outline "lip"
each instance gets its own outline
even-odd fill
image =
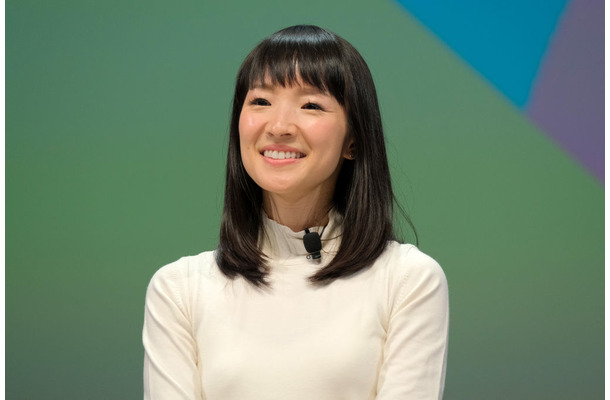
[[[267,145],[262,148],[259,153],[265,162],[271,165],[276,166],[280,166],[298,163],[307,156],[302,152],[294,147],[283,145]],[[290,152],[302,154],[300,158],[274,159],[269,157],[265,157],[264,154],[265,151]]]
[[[288,152],[293,152],[302,154],[304,158],[305,154],[303,152],[296,148],[290,146],[282,145],[267,145],[260,149],[259,153],[262,154],[266,151],[276,151],[281,152],[279,151]]]

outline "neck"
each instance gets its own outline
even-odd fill
[[[332,196],[325,196],[313,195],[303,198],[293,199],[273,193],[263,192],[263,208],[269,218],[283,225],[288,227],[294,232],[298,232],[313,226],[321,226],[328,224],[328,212],[331,207],[331,202]]]

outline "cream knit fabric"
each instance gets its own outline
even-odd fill
[[[326,286],[314,286],[306,279],[331,258],[339,243],[339,229],[331,222],[323,238],[322,264],[307,259],[302,240],[304,232],[294,233],[288,228],[266,218],[263,248],[269,258],[271,289],[257,289],[241,278],[229,280],[219,271],[211,251],[183,258],[160,269],[153,277],[147,291],[143,341],[145,349],[144,374],[144,399],[273,400],[396,400],[441,399],[443,390],[447,347],[448,319],[448,294],[445,276],[437,263],[412,245],[389,244],[382,256],[370,267],[350,277],[339,279]]]

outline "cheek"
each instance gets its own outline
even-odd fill
[[[253,147],[261,134],[264,130],[264,120],[255,114],[250,113],[246,111],[243,111],[239,117],[239,139],[242,150],[249,149]]]
[[[325,121],[317,124],[310,131],[310,138],[311,144],[319,148],[322,148],[327,150],[334,155],[340,156],[340,152],[343,150],[347,135],[346,132],[346,127],[344,123],[334,121],[330,122]]]
[[[240,116],[238,128],[239,130],[240,143],[242,148],[248,145],[249,140],[252,136],[253,128],[252,130],[253,124],[252,119],[246,114],[242,112]]]
[[[254,118],[246,112],[242,112],[240,116],[238,127],[239,131],[240,151],[243,165],[248,175],[252,177],[254,171],[252,168],[255,156],[252,150],[255,146],[258,137],[256,123],[256,119]]]
[[[244,112],[241,113],[238,126],[239,130],[239,136],[241,153],[244,164],[248,164],[253,156],[252,151],[255,147],[260,135],[261,129],[261,123],[260,118],[258,119],[250,113]]]

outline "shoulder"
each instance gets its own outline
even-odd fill
[[[158,269],[151,279],[147,291],[147,297],[151,297],[153,293],[161,294],[170,297],[177,303],[182,303],[185,296],[207,281],[212,281],[218,278],[219,272],[215,260],[213,251],[207,251],[194,256],[187,256],[179,259]]]
[[[437,261],[411,244],[400,244],[396,242],[391,242],[388,246],[383,254],[378,261],[380,269],[385,271],[385,275],[396,292],[398,298],[403,297],[406,292],[417,289],[420,290],[437,290],[443,292],[447,292],[447,284],[446,277],[443,270]]]
[[[214,270],[216,266],[213,251],[208,251],[192,256],[186,256],[179,259],[158,269],[151,279],[151,282],[171,280],[178,280],[186,278],[204,275],[214,275]]]
[[[401,276],[425,276],[441,278],[445,278],[443,270],[437,261],[417,248],[417,247],[411,244],[400,244],[396,242],[390,242],[385,251],[379,259],[391,273]]]

